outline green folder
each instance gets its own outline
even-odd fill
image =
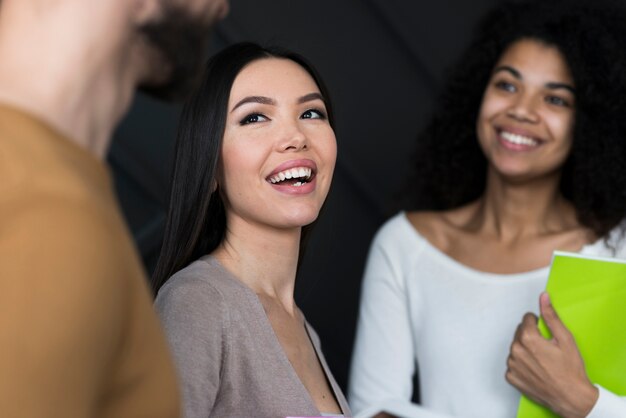
[[[586,256],[579,254],[556,251],[553,256],[547,287],[553,306],[566,327],[572,332],[584,361],[588,376],[593,383],[598,384],[618,395],[626,396],[626,260]],[[546,408],[522,396],[518,410],[517,418],[545,418],[558,416]],[[547,338],[552,337],[541,317],[539,327],[541,334]]]

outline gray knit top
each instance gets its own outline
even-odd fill
[[[183,394],[184,414],[186,418],[228,417],[243,418],[255,417],[320,416],[315,404],[291,365],[274,332],[258,297],[250,288],[234,277],[213,257],[205,256],[173,275],[159,291],[155,305],[164,327],[176,365]],[[318,336],[305,320],[305,326],[329,383],[345,416],[351,414],[344,395],[330,372],[322,353]]]

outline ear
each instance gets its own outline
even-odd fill
[[[126,0],[132,2],[131,19],[136,26],[140,26],[148,22],[153,21],[159,17],[162,11],[159,0]]]

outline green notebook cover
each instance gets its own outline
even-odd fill
[[[626,260],[586,256],[579,254],[556,251],[553,256],[550,272],[546,289],[550,296],[552,304],[566,327],[572,332],[584,361],[587,373],[591,381],[619,395],[626,396]],[[522,396],[518,410],[517,418],[546,418],[558,416],[549,410]],[[547,338],[551,336],[543,320],[539,319],[539,327],[541,334]]]

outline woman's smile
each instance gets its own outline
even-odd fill
[[[317,171],[317,165],[313,160],[307,159],[297,159],[288,161],[277,166],[266,179],[275,189],[283,193],[294,194],[306,194],[312,192],[315,188],[316,183],[315,178]]]

